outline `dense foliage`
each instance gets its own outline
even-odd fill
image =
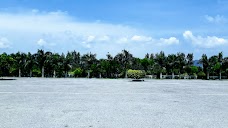
[[[144,78],[146,74],[144,70],[135,70],[129,69],[127,72],[127,76],[130,78],[137,79]]]
[[[66,54],[53,53],[48,51],[40,50],[33,54],[29,53],[25,53],[19,52],[10,54],[4,53],[0,54],[0,76],[7,76],[30,77],[86,77],[90,78],[94,77],[101,78],[122,78],[127,77],[127,72],[129,69],[136,70],[143,70],[148,75],[156,76],[156,78],[164,78],[164,75],[169,76],[172,78],[178,78],[183,77],[192,76],[196,77],[198,74],[200,78],[210,79],[210,76],[218,76],[218,78],[227,78],[228,74],[228,57],[223,57],[222,52],[216,55],[209,57],[205,54],[203,54],[199,62],[203,66],[193,66],[194,58],[193,54],[189,54],[185,55],[184,53],[171,54],[167,55],[163,52],[155,54],[146,54],[144,58],[136,58],[130,53],[126,50],[121,51],[121,52],[114,56],[108,53],[107,58],[103,59],[97,59],[95,54],[89,53],[82,55],[79,52],[73,51]]]

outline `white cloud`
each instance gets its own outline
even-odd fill
[[[228,43],[228,40],[223,38],[221,38],[214,36],[200,37],[202,36],[194,36],[192,32],[190,31],[186,31],[183,33],[183,37],[187,40],[191,41],[193,45],[203,48],[213,48],[218,46],[222,46]]]
[[[87,38],[87,42],[91,42],[95,40],[95,36],[88,36]]]
[[[47,46],[55,46],[57,44],[53,43],[49,43],[45,40],[44,39],[40,39],[37,41],[37,45],[42,47]]]
[[[43,46],[47,45],[47,42],[43,39],[39,39],[37,42],[37,43],[39,46]]]
[[[121,44],[125,44],[129,42],[129,41],[128,37],[121,37],[117,39],[117,43]]]
[[[145,36],[141,36],[135,35],[130,39],[133,41],[146,42],[148,42],[152,40],[152,37]]]
[[[54,33],[58,32],[69,31],[75,34],[82,36],[89,36],[91,35],[100,36],[110,35],[114,36],[127,35],[132,35],[136,33],[138,33],[137,30],[128,26],[118,25],[109,24],[105,23],[98,23],[95,21],[90,23],[88,22],[84,22],[78,21],[72,17],[67,14],[67,12],[58,11],[56,12],[41,12],[38,10],[33,10],[29,13],[14,13],[16,14],[8,13],[0,13],[0,27],[2,30],[26,32],[45,33]]]
[[[152,44],[153,44],[157,45],[156,44],[165,46],[170,45],[179,44],[179,40],[175,37],[171,37],[166,39],[166,38],[155,39],[151,37],[147,36],[140,36],[136,35],[131,38],[132,41],[145,42]]]
[[[167,39],[163,38],[160,38],[160,44],[167,45],[179,44],[179,40],[175,37],[171,37]]]
[[[90,51],[94,51],[98,54],[106,55],[102,53],[105,53],[115,51],[120,51],[123,49],[133,49],[139,53],[136,54],[143,54],[148,51],[144,50],[147,49],[150,51],[154,48],[164,50],[164,47],[179,43],[179,41],[176,37],[164,38],[153,38],[142,30],[136,29],[132,27],[125,25],[107,23],[97,22],[98,21],[90,22],[82,22],[67,14],[67,12],[58,11],[56,12],[45,12],[35,9],[28,12],[16,13],[0,13],[0,35],[7,35],[8,39],[13,40],[12,47],[16,51],[23,49],[23,51],[29,50],[29,48],[36,50],[41,47],[50,50],[57,52],[65,52],[69,50],[77,50],[83,53]],[[0,46],[3,47],[3,43],[0,43]],[[4,43],[4,47],[9,46]]]
[[[110,41],[110,37],[105,35],[106,36],[102,36],[97,39],[100,41]]]
[[[217,15],[213,17],[214,16],[205,15],[205,18],[208,22],[213,23],[220,24],[227,23],[228,21],[224,16],[218,15]]]
[[[10,47],[10,43],[8,39],[4,37],[0,37],[0,48],[9,48]]]

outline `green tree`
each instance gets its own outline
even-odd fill
[[[200,63],[203,64],[203,70],[205,74],[206,72],[206,77],[207,75],[206,79],[209,79],[209,61],[206,54],[203,54],[200,60]]]
[[[133,59],[133,55],[126,50],[121,50],[123,51],[115,56],[115,60],[123,67],[122,69],[125,75],[125,78],[127,78],[127,71],[131,64]]]
[[[32,71],[35,65],[37,64],[35,60],[35,56],[33,55],[29,52],[28,52],[26,61],[25,66],[25,68],[29,70],[29,76],[32,77]]]
[[[0,76],[8,76],[10,74],[10,70],[12,67],[14,61],[13,57],[12,57],[6,53],[4,53],[0,55]]]
[[[184,69],[186,68],[186,61],[185,54],[183,53],[177,53],[177,59],[176,63],[177,61],[177,66],[179,70],[179,75],[185,73]]]
[[[228,78],[228,57],[225,57],[223,60],[222,67],[222,69],[226,74]]]
[[[166,67],[166,69],[172,73],[172,79],[174,79],[174,71],[177,66],[176,67],[177,61],[177,56],[174,54],[169,54],[167,58]]]
[[[53,63],[52,58],[53,60],[52,56],[53,58],[52,53],[53,52],[46,52],[45,55],[44,68],[46,72],[46,76],[48,77],[52,76],[53,72],[52,74],[53,70]]]
[[[13,57],[14,61],[14,66],[17,71],[18,69],[18,77],[21,77],[22,73],[22,71],[20,70],[24,69],[24,68],[26,61],[26,55],[27,54],[18,52],[15,54],[10,55]]]
[[[192,66],[193,64],[193,57],[194,59],[193,53],[189,53],[186,58],[187,60],[187,66]]]
[[[209,72],[213,74],[213,75],[217,72],[220,67],[220,64],[218,62],[218,56],[214,55],[215,56],[211,56],[209,59]]]
[[[86,54],[84,54],[81,59],[82,60],[82,64],[85,70],[86,72],[87,70],[87,77],[90,78],[91,77],[90,74],[92,72],[91,69],[92,65],[97,63],[96,54],[88,53]]]
[[[141,61],[140,62],[145,72],[149,72],[148,71],[151,67],[152,63],[153,62],[149,60],[151,59],[144,57],[146,58],[141,59]]]
[[[52,55],[51,59],[52,57],[51,62],[53,70],[53,76],[54,78],[58,75],[56,75],[56,71],[59,71],[61,74],[61,66],[63,65],[61,59],[60,55],[57,53],[52,54]]]
[[[36,62],[38,63],[38,67],[40,68],[42,75],[43,78],[44,76],[45,71],[44,67],[45,63],[44,65],[46,59],[46,55],[44,51],[44,50],[41,49],[40,51],[39,48],[36,54],[35,53]]]
[[[221,51],[218,55],[218,65],[220,66],[216,66],[220,68],[218,68],[219,72],[219,78],[221,81],[222,77],[222,73],[220,72],[222,72],[223,58],[223,53]]]
[[[161,80],[162,78],[162,72],[163,72],[166,65],[167,59],[164,52],[162,50],[160,53],[155,55],[155,64],[154,68],[156,69],[156,72],[160,74],[159,77]]]

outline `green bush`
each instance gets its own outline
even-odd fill
[[[38,69],[33,69],[32,72],[34,77],[41,77],[42,74],[40,70]]]
[[[196,73],[193,73],[194,79],[198,79],[196,78],[198,77]]]
[[[144,78],[146,74],[147,73],[143,70],[131,70],[131,69],[127,71],[127,76],[130,78],[137,79]]]
[[[207,76],[206,75],[205,73],[201,71],[202,72],[200,72],[197,74],[199,79],[203,79]]]
[[[76,68],[74,71],[74,76],[77,77],[81,76],[83,72],[84,71],[80,68]]]
[[[198,67],[194,66],[191,66],[191,72],[193,75],[195,75],[193,74],[198,72]]]
[[[188,73],[184,73],[179,76],[181,77],[179,78],[184,79],[189,77]]]

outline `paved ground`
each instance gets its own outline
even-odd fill
[[[79,79],[52,79],[30,78],[26,78],[13,81],[0,81],[0,128],[86,128],[170,128],[228,128],[228,81],[213,81],[191,80],[147,80],[144,82],[129,82],[129,80]]]

